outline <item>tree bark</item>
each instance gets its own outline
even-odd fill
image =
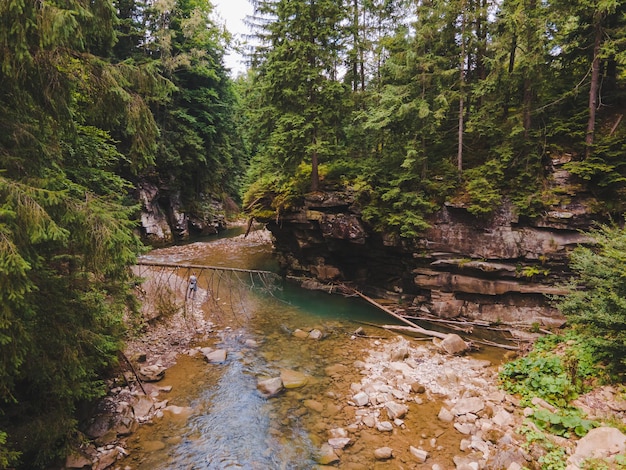
[[[588,109],[589,113],[585,143],[586,147],[585,152],[585,157],[588,158],[591,154],[594,142],[596,118],[596,114],[598,105],[598,101],[600,74],[600,60],[599,56],[602,38],[602,30],[601,23],[602,18],[600,13],[597,13],[594,19],[594,29],[595,35],[594,42],[593,55],[591,69],[591,80],[589,94],[589,100]]]
[[[311,181],[311,191],[314,192],[319,190],[319,180],[318,161],[317,140],[315,133],[313,139],[314,148],[311,157],[312,168]]]

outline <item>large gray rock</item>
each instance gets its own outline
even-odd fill
[[[582,468],[583,463],[586,459],[595,458],[610,458],[626,452],[626,436],[622,432],[615,428],[609,427],[600,427],[591,430],[585,437],[581,438],[577,445],[574,453],[568,460],[568,465],[567,470],[577,470]]]
[[[140,379],[146,382],[155,382],[161,380],[165,374],[166,368],[160,365],[157,364],[141,367],[137,370],[138,375]]]

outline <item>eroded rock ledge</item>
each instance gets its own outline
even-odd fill
[[[463,208],[447,205],[431,218],[431,225],[422,238],[409,240],[387,234],[375,233],[361,218],[358,204],[350,191],[309,193],[298,210],[282,214],[278,220],[268,222],[267,227],[273,234],[280,266],[289,277],[302,281],[304,286],[324,289],[338,283],[349,283],[372,296],[389,299],[446,318],[461,316],[493,322],[532,324],[554,326],[562,324],[563,320],[556,310],[549,306],[546,295],[558,295],[564,292],[559,286],[570,274],[567,265],[568,254],[577,244],[589,242],[579,229],[589,226],[590,218],[581,200],[557,211],[547,212],[544,217],[534,220],[519,220],[511,204],[505,203],[489,221],[476,219]]]

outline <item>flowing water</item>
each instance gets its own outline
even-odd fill
[[[213,308],[209,309],[200,296],[193,308],[206,308],[201,314],[214,322],[216,328],[199,344],[227,350],[227,360],[221,364],[209,364],[199,356],[179,355],[176,365],[168,369],[159,386],[172,385],[172,392],[160,394],[158,399],[186,409],[182,414],[167,413],[140,428],[128,441],[130,456],[123,461],[126,468],[141,470],[184,469],[307,469],[316,467],[316,456],[321,444],[327,441],[331,429],[346,427],[354,420],[354,408],[345,406],[345,396],[352,382],[360,382],[359,370],[351,366],[355,360],[363,358],[364,340],[350,336],[365,322],[390,323],[390,319],[361,300],[308,291],[286,285],[271,293],[258,289],[237,287],[214,292]],[[274,269],[269,240],[253,235],[249,237],[221,238],[153,251],[144,258],[149,260],[210,266],[226,266],[250,269]],[[372,457],[372,449],[384,445],[377,432],[368,436],[362,435],[357,444],[344,450],[340,468],[419,468],[410,466],[377,463]],[[265,399],[256,389],[258,380],[278,376],[283,369],[305,373],[308,379],[304,387],[286,390],[276,398]],[[422,430],[422,436],[441,436],[445,432],[437,428],[436,414],[440,405],[435,403],[406,424]],[[299,339],[292,334],[295,329],[310,330],[318,327],[325,335],[323,340]],[[367,334],[388,336],[383,330],[366,327]],[[403,439],[396,432],[387,439]],[[458,439],[452,439],[449,445],[458,447]],[[328,370],[343,371],[339,375]]]

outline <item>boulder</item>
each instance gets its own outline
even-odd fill
[[[577,470],[582,468],[583,463],[586,459],[595,458],[609,458],[616,455],[626,453],[626,436],[622,432],[615,428],[609,427],[600,427],[591,430],[589,433],[578,441],[575,452],[568,460],[568,470]]]
[[[276,377],[258,381],[257,388],[263,395],[267,397],[271,397],[275,396],[283,390],[283,383],[280,377]]]
[[[203,352],[205,358],[207,362],[212,363],[222,363],[226,361],[227,355],[227,351],[222,349],[218,349],[207,353]]]
[[[469,348],[468,344],[457,334],[449,334],[439,343],[439,347],[448,354],[452,355],[461,354],[465,353]]]
[[[153,365],[145,366],[138,368],[137,373],[140,379],[146,382],[155,382],[161,380],[165,374],[166,368],[158,364]]]

